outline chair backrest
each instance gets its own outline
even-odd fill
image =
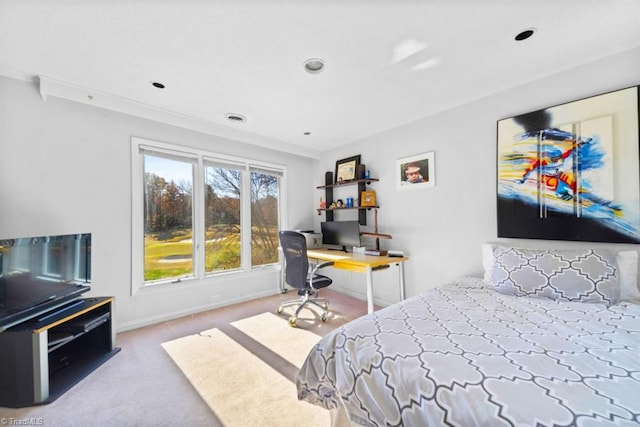
[[[285,282],[289,285],[297,289],[305,289],[309,265],[308,263],[306,241],[305,237],[300,233],[292,231],[279,231],[280,244],[285,258]]]

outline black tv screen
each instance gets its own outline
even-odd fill
[[[91,233],[8,239],[0,240],[0,331],[27,320],[74,300],[90,289],[91,275]]]
[[[360,230],[358,221],[328,221],[321,223],[321,228],[323,243],[325,245],[340,247],[342,250],[346,251],[354,246],[360,247]]]

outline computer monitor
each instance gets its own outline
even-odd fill
[[[340,249],[346,252],[354,246],[360,247],[360,229],[358,221],[329,221],[321,223],[321,228],[323,245],[334,247],[334,249]]]

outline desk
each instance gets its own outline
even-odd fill
[[[367,303],[368,313],[374,312],[373,293],[373,273],[376,269],[385,268],[393,264],[398,264],[399,270],[399,281],[400,297],[402,301],[405,297],[404,280],[404,262],[410,259],[407,257],[370,256],[361,254],[348,253],[340,251],[323,249],[311,249],[307,251],[308,258],[323,261],[333,261],[334,268],[366,274],[367,298]]]

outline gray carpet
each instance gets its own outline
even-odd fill
[[[123,350],[51,404],[17,409],[0,407],[0,419],[17,420],[13,424],[26,420],[32,425],[57,426],[168,426],[182,425],[201,426],[224,426],[219,417],[208,405],[181,370],[162,347],[164,343],[216,328],[289,381],[293,381],[298,368],[287,359],[236,327],[231,323],[267,312],[274,313],[280,301],[296,297],[292,291],[285,295],[277,295],[222,308],[118,334],[115,342]],[[329,298],[332,314],[328,322],[324,323],[310,312],[303,312],[298,322],[299,328],[323,336],[336,327],[367,312],[366,303],[326,288],[322,296]],[[282,322],[286,324],[286,316],[281,316]]]

